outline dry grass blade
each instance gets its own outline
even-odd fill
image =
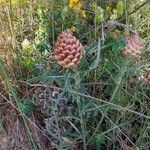
[[[14,108],[21,114],[26,118],[24,119],[27,119],[31,125],[32,125],[36,128],[38,128],[36,129],[44,135],[42,136],[44,136],[50,141],[52,140],[46,135],[44,131],[43,131],[32,121],[25,115],[23,114],[22,113],[17,107],[4,96],[0,93],[0,96],[3,98]]]

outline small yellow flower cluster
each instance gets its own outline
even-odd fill
[[[86,17],[86,13],[85,10],[82,9],[82,4],[80,0],[69,0],[69,7],[74,10],[75,13],[79,13],[81,16],[85,18]]]
[[[71,8],[76,7],[78,7],[76,8],[80,10],[82,6],[81,2],[78,0],[69,0],[69,7]]]
[[[85,10],[82,10],[81,12],[81,16],[85,18],[86,18],[86,14]]]

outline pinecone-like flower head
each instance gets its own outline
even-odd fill
[[[126,47],[123,49],[122,50],[123,55],[127,55],[133,57],[137,57],[141,54],[142,44],[138,36],[136,35],[132,35],[126,38]]]
[[[58,64],[62,66],[64,68],[72,68],[78,65],[80,62],[82,55],[83,46],[82,45],[79,41],[79,40],[76,39],[76,37],[74,37],[71,33],[67,32],[61,32],[58,37],[57,40],[56,44],[55,42],[55,47],[54,51],[55,59],[57,60]]]

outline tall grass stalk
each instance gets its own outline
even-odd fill
[[[6,69],[0,60],[0,70],[4,78],[5,87],[6,87],[9,92],[9,98],[11,102],[12,103],[16,103],[16,107],[18,110],[22,110],[20,108],[19,101],[16,94],[16,91],[12,85],[12,83],[11,83],[6,71]],[[27,130],[28,136],[30,137],[31,141],[32,144],[34,149],[36,150],[37,148],[36,144],[35,143],[32,135],[31,134],[31,130],[30,132],[29,126],[28,126],[23,113],[20,111],[19,111],[23,120],[25,126]]]

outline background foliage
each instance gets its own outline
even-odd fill
[[[0,0],[0,98],[0,149],[12,149],[17,150],[22,149],[29,150],[33,149],[46,150],[51,150],[55,149],[62,150],[75,150],[79,149],[90,150],[131,150],[129,149],[146,150],[150,149],[150,84],[141,80],[142,76],[149,76],[150,60],[150,51],[149,47],[150,33],[150,0],[83,0],[36,0],[32,1],[28,0]],[[81,63],[77,68],[71,69],[65,69],[58,65],[53,56],[54,45],[59,32],[69,30],[80,40],[84,47],[84,54]],[[126,46],[126,37],[133,33],[138,33],[141,39],[143,47],[141,57],[135,59],[122,56],[121,49]]]

